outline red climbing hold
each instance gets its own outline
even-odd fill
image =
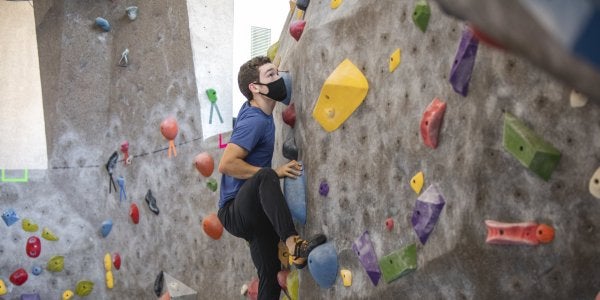
[[[19,286],[26,282],[28,278],[28,274],[22,267],[11,274],[9,279],[10,279],[11,282],[16,285]]]
[[[537,240],[541,243],[548,243],[552,242],[554,238],[555,232],[554,228],[548,225],[544,224],[539,224],[536,231],[536,236]]]
[[[306,21],[302,20],[293,20],[295,21],[291,21],[289,31],[293,38],[297,41],[299,40],[303,32],[304,28],[306,24]]]
[[[134,224],[138,224],[139,222],[139,210],[137,205],[135,204],[137,203],[133,203],[130,205],[130,209],[129,214]]]
[[[214,160],[212,156],[206,152],[204,152],[197,155],[194,160],[195,166],[196,168],[203,176],[208,177],[212,175],[214,168]]]
[[[220,239],[221,236],[223,232],[223,227],[221,223],[216,214],[217,213],[211,213],[203,219],[202,224],[203,229],[205,233],[213,239],[216,240]]]
[[[259,280],[258,278],[253,278],[248,287],[248,291],[247,294],[249,298],[253,300],[257,300],[258,296],[258,292]]]
[[[174,156],[177,156],[176,148],[175,147],[174,140],[176,137],[178,133],[178,125],[176,119],[172,117],[167,117],[160,125],[160,130],[163,136],[168,140],[169,140],[168,157],[171,157],[171,153],[173,152]]]
[[[39,256],[41,252],[41,243],[39,238],[35,236],[31,236],[27,241],[26,248],[26,252],[29,257],[35,258]]]
[[[296,103],[293,103],[287,107],[282,113],[282,117],[283,121],[291,127],[294,128],[296,119],[295,104]]]
[[[394,226],[394,222],[393,218],[388,218],[387,220],[386,218],[385,225],[388,231],[391,231],[392,230]]]
[[[490,220],[485,221],[488,233],[486,243],[493,244],[511,244],[534,245],[538,245],[540,242],[545,243],[552,241],[554,234],[554,230],[549,226],[544,224],[540,225],[534,222],[510,223],[506,223]]]
[[[121,258],[119,253],[117,252],[115,252],[113,256],[113,264],[116,270],[119,270],[121,265]]]
[[[442,102],[436,97],[428,106],[425,111],[421,120],[420,127],[421,134],[425,145],[433,149],[437,148],[438,142],[438,137],[441,125],[445,111],[446,107],[446,103]]]

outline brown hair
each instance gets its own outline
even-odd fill
[[[258,82],[260,77],[259,68],[261,66],[268,63],[271,63],[271,61],[268,57],[264,56],[258,56],[251,59],[242,65],[239,70],[238,75],[238,85],[241,92],[248,100],[252,100],[253,96],[249,88],[249,84],[254,82]]]

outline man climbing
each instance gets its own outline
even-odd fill
[[[238,84],[241,92],[248,100],[241,108],[229,143],[226,147],[219,165],[219,170],[222,174],[218,216],[225,229],[234,236],[242,238],[249,242],[250,252],[259,277],[258,299],[279,299],[280,293],[277,277],[281,267],[278,257],[278,244],[280,240],[284,241],[296,267],[300,269],[306,266],[308,254],[317,246],[326,242],[326,237],[321,233],[309,240],[301,239],[294,226],[290,212],[280,187],[279,179],[286,177],[295,178],[301,174],[303,168],[299,162],[293,160],[274,169],[270,168],[274,149],[275,129],[272,113],[277,102],[284,100],[287,95],[284,80],[279,75],[276,67],[267,57],[261,56],[253,58],[241,66],[238,75]]]

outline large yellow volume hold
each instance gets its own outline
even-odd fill
[[[350,60],[346,59],[329,75],[324,84],[312,114],[313,118],[328,132],[332,132],[344,123],[363,101],[368,91],[369,86],[366,77]]]

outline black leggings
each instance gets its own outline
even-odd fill
[[[234,236],[242,238],[249,242],[251,256],[258,273],[259,281],[258,299],[279,299],[280,293],[280,287],[277,280],[277,273],[282,269],[278,256],[278,244],[280,240],[284,241],[289,237],[297,234],[288,206],[281,190],[279,179],[275,171],[270,168],[263,168],[242,185],[235,198],[226,203],[224,207],[219,209],[218,216],[225,229]]]

